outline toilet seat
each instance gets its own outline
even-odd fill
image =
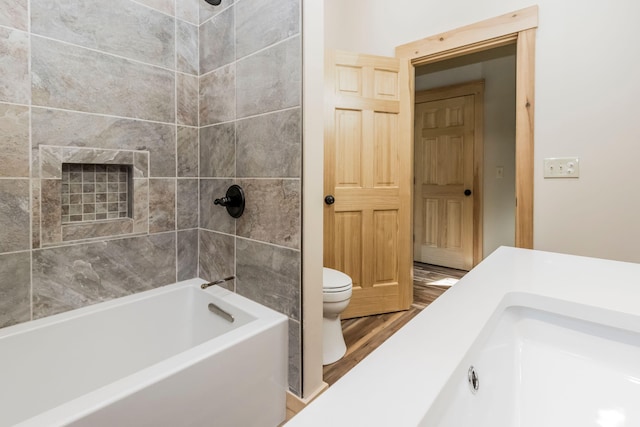
[[[323,270],[323,293],[345,292],[352,288],[352,283],[351,278],[347,275],[339,271],[329,268],[324,267]]]
[[[349,290],[352,289],[352,284],[349,284],[342,287],[337,287],[329,288],[323,287],[323,293],[333,293],[344,292]]]

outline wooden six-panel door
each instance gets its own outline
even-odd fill
[[[411,141],[400,127],[410,124],[400,106],[401,85],[408,84],[408,66],[402,65],[398,59],[329,51],[326,57],[326,96],[324,180],[325,195],[333,197],[335,202],[326,199],[324,217],[324,265],[345,272],[353,279],[353,293],[350,305],[341,317],[347,318],[408,309],[412,300],[411,213]]]
[[[474,265],[474,244],[479,234],[473,229],[482,225],[474,217],[474,208],[477,208],[479,187],[476,182],[474,168],[481,163],[481,159],[474,159],[476,144],[478,126],[477,119],[482,114],[476,98],[481,97],[481,91],[473,86],[481,87],[481,83],[469,84],[471,95],[450,96],[465,89],[462,85],[451,90],[441,89],[431,95],[435,100],[415,103],[415,166],[414,259],[421,262],[466,270],[470,270]],[[428,98],[428,94],[421,97]]]

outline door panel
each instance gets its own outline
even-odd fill
[[[379,113],[377,111],[374,115],[374,187],[389,186],[398,187],[398,123],[396,114]]]
[[[375,264],[373,265],[374,269],[374,275],[373,279],[374,285],[385,283],[397,283],[398,279],[398,254],[396,253],[398,246],[398,241],[397,237],[398,231],[398,218],[397,211],[393,210],[387,211],[374,211],[373,216],[374,223],[373,228],[375,232],[373,244]]]
[[[344,272],[352,278],[354,287],[350,305],[343,314],[344,318],[408,309],[412,299],[411,215],[411,144],[407,132],[401,133],[401,127],[410,125],[410,120],[402,121],[407,113],[400,114],[400,97],[403,82],[408,82],[408,65],[402,65],[398,59],[338,52],[327,52],[326,59],[325,174],[325,194],[335,196],[335,204],[325,205],[324,220],[324,265]]]
[[[334,268],[340,271],[349,271],[354,286],[359,286],[362,282],[361,264],[362,252],[362,238],[363,220],[361,212],[354,212],[346,211],[335,214],[335,233],[336,237],[333,250],[335,254],[335,261]]]
[[[336,135],[335,140],[336,162],[336,185],[343,187],[360,187],[362,184],[361,179],[362,175],[361,168],[362,136],[362,112],[349,110],[336,110]]]

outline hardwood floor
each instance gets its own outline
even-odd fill
[[[340,378],[427,306],[446,291],[450,287],[445,285],[463,277],[466,271],[452,269],[426,264],[414,263],[414,302],[409,310],[401,312],[390,313],[344,320],[342,322],[343,333],[347,347],[347,351],[344,357],[340,360],[323,368],[323,379],[331,386]]]

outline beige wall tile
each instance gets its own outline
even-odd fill
[[[28,0],[3,0],[0,4],[0,25],[18,29],[25,31],[28,29]]]
[[[31,284],[30,280],[31,266],[30,259],[31,257],[30,252],[21,252],[17,253],[5,254],[0,255],[0,328],[30,320],[31,316],[31,307],[30,292]]]
[[[175,122],[175,72],[78,47],[38,37],[32,37],[32,101],[33,105],[135,118],[171,123]]]
[[[30,249],[29,222],[30,206],[29,183],[29,179],[0,179],[0,253],[18,251]]]
[[[21,31],[0,27],[0,57],[0,101],[22,104],[29,104],[30,100],[29,57],[29,35]]]
[[[29,177],[29,107],[6,104],[0,104],[0,128],[2,131],[0,134],[0,165],[0,176],[5,177]]]

